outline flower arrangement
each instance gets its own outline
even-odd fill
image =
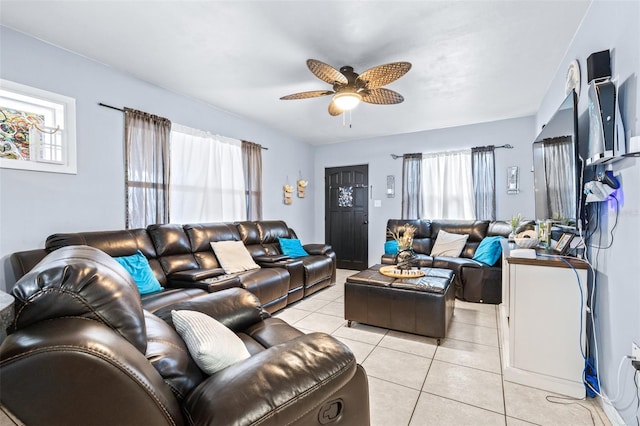
[[[387,234],[397,241],[400,250],[405,250],[411,248],[413,238],[417,229],[415,226],[406,223],[404,226],[404,231],[402,234],[400,230],[394,232],[387,228]]]
[[[522,220],[522,216],[523,215],[519,214],[516,216],[512,216],[509,222],[513,233],[514,232],[515,233],[519,225]]]

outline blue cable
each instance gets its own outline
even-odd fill
[[[582,346],[581,338],[583,330],[583,317],[582,313],[584,309],[584,297],[580,279],[579,275],[575,267],[567,260],[561,256],[542,254],[537,254],[540,256],[555,258],[560,260],[567,264],[573,271],[576,276],[580,298],[580,320],[579,339],[579,343],[580,351],[584,361],[586,362],[587,360],[585,353]],[[585,346],[587,344],[585,340]]]
[[[585,363],[582,374],[583,383],[587,386],[591,387],[588,382],[587,377],[587,368],[590,366],[593,370],[593,367],[587,359],[586,355],[582,346],[581,338],[583,330],[583,317],[582,313],[584,309],[584,296],[579,275],[575,267],[567,260],[562,256],[542,254],[537,254],[537,256],[554,258],[562,261],[568,265],[572,269],[576,276],[580,298],[580,317],[579,340],[580,353]],[[588,343],[588,341],[585,337],[585,347]],[[599,395],[599,388],[598,393]]]

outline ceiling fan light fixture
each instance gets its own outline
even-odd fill
[[[362,99],[361,95],[355,92],[345,92],[341,93],[338,93],[333,96],[333,101],[337,107],[344,111],[348,111],[353,109],[360,103]]]

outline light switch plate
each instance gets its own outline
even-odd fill
[[[374,200],[374,207],[381,207],[381,200]]]

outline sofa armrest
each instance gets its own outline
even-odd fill
[[[350,381],[356,372],[356,362],[353,353],[339,341],[324,333],[312,333],[268,349],[216,373],[208,378],[189,394],[185,402],[186,407],[194,424],[240,424],[282,425],[295,423],[301,416],[321,406]],[[356,407],[344,407],[344,412],[348,412]]]
[[[303,245],[304,250],[311,255],[325,255],[329,252],[332,251],[332,247],[330,245],[324,244],[305,244],[307,245]]]
[[[171,273],[167,278],[168,280],[183,281],[189,281],[194,282],[226,274],[223,268],[210,268],[208,269],[193,269],[175,272]]]
[[[254,257],[254,260],[258,263],[272,263],[290,259],[290,256],[288,256],[283,254],[279,254],[277,255],[268,255],[258,256]]]
[[[381,264],[386,265],[391,265],[396,264],[396,255],[394,254],[383,254],[381,257]]]
[[[113,329],[97,321],[76,317],[63,317],[39,322],[14,332],[5,339],[0,347],[0,381],[2,385],[1,402],[25,424],[93,424],[97,422],[110,425],[138,424],[169,425],[183,424],[182,414],[177,401],[171,390],[143,353],[138,350]]]
[[[157,310],[154,314],[161,318],[166,322],[173,326],[171,315],[171,310],[191,310],[200,312],[214,318],[235,332],[243,331],[252,325],[270,316],[267,312],[264,311],[258,298],[250,292],[241,288],[232,288],[220,291],[195,298],[168,305]]]

